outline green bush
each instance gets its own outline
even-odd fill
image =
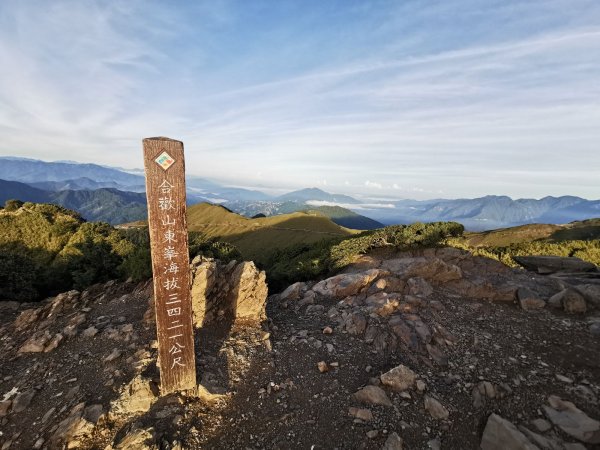
[[[22,205],[23,207],[24,202],[14,199],[10,199],[12,200],[7,200],[5,203],[4,209],[8,212],[12,212],[16,211],[21,208]]]

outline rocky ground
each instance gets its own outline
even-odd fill
[[[489,259],[474,257],[457,249],[433,249],[412,253],[381,253],[363,257],[343,273],[321,282],[298,283],[266,301],[265,276],[248,263],[224,265],[204,259],[193,264],[196,324],[201,325],[196,334],[199,386],[195,391],[160,397],[151,284],[109,283],[81,292],[71,291],[37,304],[0,303],[0,449],[187,449],[204,448],[227,449],[591,449],[600,448],[600,282],[594,268],[553,260],[527,261],[530,271],[511,269]]]

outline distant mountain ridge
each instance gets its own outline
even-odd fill
[[[138,175],[131,174],[120,170],[109,168],[95,164],[78,164],[62,162],[47,162],[39,160],[20,159],[16,159],[9,157],[0,157],[0,179],[11,181],[18,181],[24,183],[36,183],[40,182],[74,180],[82,178],[87,178],[96,181],[119,183],[119,186],[132,188],[135,187],[144,186],[144,178]]]
[[[339,212],[321,210],[339,224],[358,229],[365,229],[382,224],[407,224],[419,221],[426,222],[450,220],[460,222],[469,230],[478,231],[536,223],[559,224],[600,217],[600,200],[589,200],[573,196],[547,197],[540,199],[512,199],[506,196],[488,196],[470,199],[405,200],[386,201],[386,205],[376,206],[362,202],[348,195],[329,193],[317,188],[302,189],[274,197],[257,190],[222,185],[210,180],[192,176],[187,179],[188,205],[206,201],[226,205],[233,210],[250,217],[261,213],[269,216],[310,209],[319,210],[317,205],[340,206],[353,213],[345,213],[351,222],[343,222]],[[116,217],[127,216],[133,218],[135,214],[126,214],[115,209],[125,207],[138,208],[136,202],[131,203],[130,193],[144,193],[145,181],[142,173],[138,170],[129,170],[92,164],[82,164],[71,162],[48,162],[24,158],[0,157],[0,179],[27,184],[29,188],[4,185],[0,198],[16,198],[28,201],[53,201],[46,198],[64,200],[78,197],[82,204],[74,203],[70,205],[89,220],[106,220],[112,223],[118,223]],[[105,215],[99,204],[91,200],[91,194],[50,195],[66,191],[96,191],[109,189],[97,195],[111,204],[102,206],[110,213]],[[368,222],[359,217],[367,218],[375,222]],[[115,217],[110,216],[111,209]]]
[[[469,199],[417,201],[409,200],[394,202],[395,209],[375,211],[368,215],[386,224],[397,223],[411,223],[415,221],[443,221],[447,220],[458,221],[470,230],[485,230],[534,223],[545,223],[558,224],[600,217],[600,200],[589,200],[573,196],[547,197],[540,199],[520,199],[514,200],[506,196],[486,196],[481,198]]]
[[[325,201],[333,203],[348,204],[358,204],[360,202],[352,197],[340,194],[331,194],[318,188],[307,188],[288,193],[280,196],[273,200],[282,202],[289,201],[298,201],[302,202],[313,201]]]
[[[25,202],[42,203],[52,203],[78,212],[85,219],[89,221],[98,221],[116,224],[145,219],[147,215],[146,197],[144,193],[122,191],[111,188],[103,188],[92,190],[75,190],[47,191],[35,188],[26,184],[12,181],[0,180],[0,205],[4,204],[6,200],[17,199]]]

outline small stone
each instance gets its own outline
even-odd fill
[[[106,363],[112,362],[120,357],[122,353],[120,350],[115,348],[103,361]]]
[[[373,420],[373,416],[372,412],[368,409],[352,407],[350,407],[348,411],[349,411],[349,415],[356,418],[367,422]]]
[[[354,397],[357,401],[368,404],[377,405],[392,406],[392,404],[386,393],[380,388],[376,386],[369,385],[361,389],[354,394]]]
[[[379,431],[377,430],[371,430],[367,432],[366,435],[369,439],[374,439],[379,435]]]
[[[317,363],[318,370],[322,373],[324,373],[328,371],[330,369],[325,361],[321,361]]]
[[[31,389],[30,390],[17,394],[13,400],[12,409],[12,413],[18,413],[24,411],[28,407],[35,395],[35,390]]]
[[[380,377],[382,384],[388,386],[394,390],[398,391],[402,391],[413,387],[416,378],[416,374],[409,368],[403,365],[400,365],[383,374]]]
[[[326,326],[323,330],[323,334],[331,334],[333,333],[333,329],[329,326]]]
[[[416,387],[419,392],[424,392],[426,389],[426,384],[425,382],[421,380],[417,380],[416,383]]]
[[[496,397],[496,391],[494,385],[490,382],[485,380],[482,384],[485,394],[488,398],[492,398],[492,399]]]
[[[428,441],[428,448],[431,450],[441,450],[441,443],[439,439],[433,439]]]
[[[7,415],[10,408],[12,404],[12,400],[3,400],[5,401],[0,401],[0,418],[4,417]]]
[[[572,379],[562,375],[558,374],[556,374],[556,378],[560,381],[565,383],[572,384],[573,382],[573,380]]]
[[[589,330],[591,334],[596,335],[600,335],[600,322],[596,322],[591,325],[590,324]]]
[[[82,336],[85,337],[91,337],[95,336],[98,332],[98,330],[96,327],[92,326],[89,327],[82,332]]]
[[[403,441],[401,437],[395,432],[394,432],[389,435],[384,444],[381,450],[403,450]]]
[[[439,401],[432,397],[426,395],[424,401],[424,406],[425,408],[433,418],[440,420],[446,420],[449,416],[449,412]]]
[[[545,432],[551,429],[552,425],[546,420],[539,418],[537,419],[536,419],[531,422],[534,427],[540,432]]]

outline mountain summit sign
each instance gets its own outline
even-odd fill
[[[195,358],[190,289],[190,280],[188,238],[186,215],[186,196],[183,142],[161,137],[143,139],[143,147],[146,182],[146,189],[153,276],[154,296],[159,357],[159,364],[162,394],[196,388]]]

